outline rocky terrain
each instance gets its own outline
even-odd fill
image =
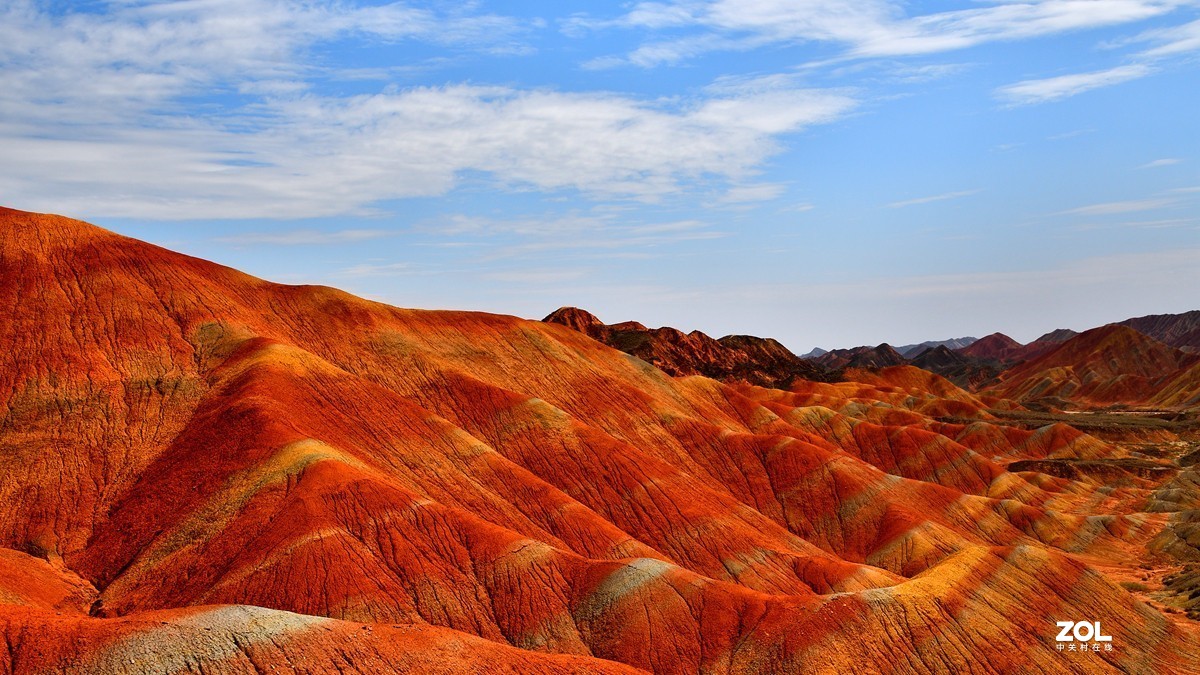
[[[61,217],[0,210],[0,402],[0,673],[293,672],[324,673],[1200,673],[1200,627],[1188,615],[1196,546],[1195,438],[1176,421],[1160,420],[1144,435],[1086,433],[1056,413],[1034,413],[996,394],[1076,396],[1097,403],[1146,395],[1187,407],[1196,369],[1182,351],[1107,328],[1066,341],[1035,369],[1011,372],[996,392],[972,393],[927,370],[884,362],[889,350],[848,358],[836,383],[772,341],[603,324],[581,311],[562,310],[543,322],[491,314],[397,309],[324,287],[275,284]],[[1101,620],[1114,649],[1066,653],[1055,640],[1058,620]],[[1104,362],[1078,362],[1080,340],[1094,342]],[[1065,373],[1043,387],[1046,368]]]
[[[543,322],[560,324],[577,330],[596,340],[639,358],[673,376],[701,375],[727,381],[741,381],[763,386],[785,388],[798,379],[834,382],[838,377],[818,365],[795,355],[776,340],[743,335],[732,335],[715,339],[699,331],[687,333],[668,327],[651,329],[633,320],[608,326],[588,312],[574,307],[563,307],[545,317]]]

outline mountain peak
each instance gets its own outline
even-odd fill
[[[966,347],[958,350],[960,354],[973,358],[1004,362],[1011,360],[1016,352],[1023,346],[1018,342],[1004,333],[997,332],[986,336]]]
[[[547,315],[542,321],[546,323],[554,323],[563,325],[588,335],[594,338],[602,332],[606,326],[598,317],[587,311],[573,306],[564,306]]]

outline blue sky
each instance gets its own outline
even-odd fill
[[[564,304],[588,308],[605,320],[778,337],[795,350],[979,335],[1001,330],[1024,342],[1058,326],[1081,329],[1132,316],[1200,307],[1200,1],[1076,0],[941,2],[794,0],[666,0],[659,2],[496,3],[209,0],[80,2],[7,0],[0,4],[0,204],[65,214],[281,282],[327,284],[400,306],[483,310],[537,318]]]

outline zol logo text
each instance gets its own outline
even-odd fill
[[[1079,653],[1092,652],[1113,652],[1113,637],[1104,634],[1100,622],[1084,621],[1057,621],[1057,625],[1060,630],[1056,638],[1056,647],[1058,651]]]
[[[1112,636],[1102,634],[1100,621],[1093,622],[1077,621],[1059,621],[1055,624],[1061,629],[1055,640],[1059,642],[1072,642],[1076,641],[1085,642],[1112,642]]]

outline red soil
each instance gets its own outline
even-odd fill
[[[1002,373],[995,391],[1002,396],[1020,400],[1051,398],[1068,400],[1086,405],[1100,406],[1116,404],[1147,405],[1171,381],[1178,387],[1173,394],[1164,394],[1168,399],[1186,401],[1190,394],[1200,393],[1200,389],[1185,391],[1190,384],[1183,373],[1200,358],[1173,348],[1125,326],[1112,324],[1084,332],[1035,358]]]
[[[993,333],[957,351],[961,354],[972,358],[1005,362],[1011,361],[1022,350],[1022,345],[1003,333]]]
[[[832,384],[797,380],[788,391],[667,374],[565,326],[489,314],[400,310],[322,287],[273,284],[64,218],[3,210],[0,219],[0,400],[0,625],[0,672],[242,672],[278,668],[307,672],[653,672],[660,673],[929,672],[1196,672],[1196,629],[1166,618],[1098,571],[1098,565],[1131,566],[1170,515],[1141,512],[1158,484],[1130,476],[1119,487],[1006,468],[1014,460],[1120,458],[1123,451],[1061,424],[1030,432],[995,423],[979,398],[915,367],[850,373],[863,381]],[[1117,649],[1068,657],[1055,648],[1056,619],[1101,619]]]

